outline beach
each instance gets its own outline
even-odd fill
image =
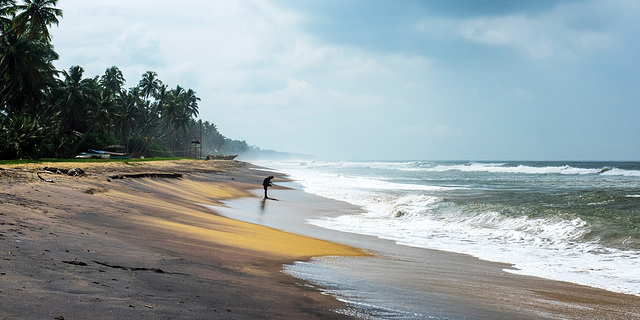
[[[308,224],[307,219],[358,213],[359,207],[303,192],[280,174],[239,161],[209,161],[182,160],[132,163],[60,163],[2,166],[0,198],[0,319],[148,318],[161,319],[339,319],[364,318],[376,313],[379,318],[491,319],[631,319],[640,317],[640,297],[569,283],[510,273],[511,265],[482,260],[463,254],[398,245],[394,241],[322,228]],[[386,307],[370,310],[341,295],[349,285],[361,296],[368,291],[392,297],[400,303],[423,306],[421,313],[394,313],[395,309]],[[268,191],[277,200],[261,200],[261,180],[268,174],[276,174],[275,187]],[[81,168],[86,174],[79,176],[43,173],[44,167]]]
[[[230,161],[181,161],[131,163],[67,164],[59,163],[3,167],[0,197],[0,319],[145,319],[238,319],[347,318],[333,312],[341,303],[281,271],[283,264],[329,254],[348,255],[363,255],[362,250],[220,217],[201,204],[219,205],[221,200],[248,195],[247,190],[260,186],[261,177],[245,163]],[[46,167],[81,168],[86,174],[79,176],[39,173],[44,182],[35,174]],[[181,174],[182,178],[157,178],[164,174]],[[133,174],[152,177],[129,178]]]

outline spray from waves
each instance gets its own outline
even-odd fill
[[[511,166],[504,163],[471,163],[469,164],[438,165],[421,169],[421,170],[438,172],[449,171],[472,172],[500,173],[523,174],[551,174],[574,175],[604,174],[611,175],[621,175],[640,176],[640,171],[636,170],[626,170],[608,167],[592,168],[581,168],[568,165],[554,166],[533,166],[523,165]]]
[[[612,169],[602,172],[601,174],[605,176],[617,176],[636,177],[640,177],[640,170],[623,170],[625,169],[612,168]]]
[[[530,166],[520,165],[514,167],[510,166],[504,166],[481,164],[473,163],[466,165],[438,166],[433,169],[435,171],[440,171],[455,170],[463,172],[478,172],[501,173],[511,173],[534,174],[594,174],[599,173],[604,169],[598,169],[576,168],[568,165],[562,166],[534,167]]]
[[[321,168],[325,167],[338,168],[359,168],[389,170],[416,172],[422,171],[427,172],[444,172],[448,171],[471,172],[500,173],[523,174],[551,174],[574,175],[585,175],[600,174],[610,176],[619,176],[640,177],[640,170],[625,169],[608,166],[594,167],[582,167],[575,165],[563,164],[565,165],[552,165],[540,166],[520,164],[515,165],[511,163],[503,162],[472,162],[464,164],[457,163],[449,164],[443,164],[436,162],[410,161],[411,162],[386,162],[382,161],[364,162],[341,161],[337,162],[325,161],[313,161],[300,163],[308,168]]]
[[[377,194],[372,201],[377,202],[382,198],[387,197],[389,193],[426,192],[431,192],[460,189],[463,187],[454,187],[436,186],[420,184],[400,183],[382,180],[380,178],[352,176],[329,173],[316,172],[314,175],[307,175],[295,170],[289,170],[288,173],[292,178],[302,184],[305,191],[311,193],[332,199],[349,202],[361,206],[369,204],[372,202],[371,194]]]
[[[365,207],[366,212],[360,215],[351,215],[311,220],[307,222],[321,227],[354,233],[365,234],[391,240],[403,245],[435,249],[469,254],[482,259],[513,264],[517,270],[507,270],[511,272],[588,285],[618,292],[640,295],[640,281],[632,270],[640,269],[640,261],[628,257],[638,257],[639,252],[614,249],[586,239],[592,230],[589,224],[580,218],[569,219],[560,217],[531,218],[526,216],[510,217],[495,211],[478,212],[448,202],[441,198],[419,195],[412,195],[394,199],[373,198]]]

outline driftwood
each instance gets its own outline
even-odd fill
[[[141,173],[137,174],[123,174],[110,176],[111,179],[135,178],[182,178],[182,174],[176,173]]]
[[[39,173],[36,173],[37,177],[42,181],[50,183],[54,183],[54,181],[49,179],[45,179],[40,176]]]
[[[67,175],[74,176],[80,176],[84,174],[85,173],[82,169],[78,168],[73,168],[67,172]]]
[[[72,176],[80,176],[84,174],[85,173],[82,169],[78,168],[67,169],[61,168],[49,167],[45,167],[44,170],[51,173],[62,174],[64,174]]]

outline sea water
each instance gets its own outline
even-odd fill
[[[512,264],[516,267],[505,271],[571,282],[634,295],[640,295],[640,162],[453,162],[411,161],[376,162],[366,161],[272,161],[256,163],[285,173],[301,184],[306,192],[351,203],[363,208],[362,213],[331,217],[321,217],[308,220],[309,224],[341,231],[375,236],[394,241],[401,245],[450,251],[472,255],[481,259]]]

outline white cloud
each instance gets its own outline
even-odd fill
[[[479,18],[460,21],[457,30],[458,34],[467,40],[492,46],[500,46],[517,49],[534,59],[543,59],[556,58],[573,60],[583,55],[613,48],[620,44],[620,38],[605,26],[592,27],[588,23],[598,25],[594,22],[585,22],[577,23],[573,21],[591,15],[598,15],[597,11],[602,9],[598,2],[588,3],[580,2],[576,4],[570,3],[559,6],[555,10],[535,16],[524,14],[486,18]]]
[[[113,44],[116,55],[115,60],[121,61],[125,61],[129,64],[133,64],[143,62],[147,65],[152,66],[158,66],[162,61],[162,53],[160,50],[160,37],[152,31],[143,23],[139,23],[125,29],[123,33],[114,40]]]

